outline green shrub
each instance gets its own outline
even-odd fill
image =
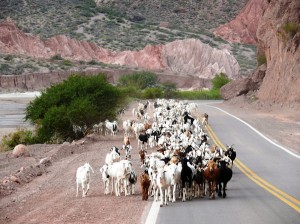
[[[98,62],[94,60],[92,60],[87,63],[90,65],[98,65]]]
[[[222,73],[218,74],[212,79],[213,89],[219,89],[224,85],[230,82],[230,80],[226,74]]]
[[[265,64],[267,64],[267,60],[265,54],[258,54],[257,59],[258,66]]]
[[[136,72],[136,73],[124,75],[121,76],[118,81],[120,86],[131,86],[136,88],[142,90],[146,88],[152,87],[157,85],[158,81],[158,79],[155,73],[149,72]]]
[[[6,55],[4,58],[4,60],[9,61],[13,60],[14,58],[14,56],[12,55]]]
[[[214,100],[221,99],[220,93],[219,89],[212,89],[210,90],[190,91],[176,91],[174,94],[174,98],[180,99],[191,100]]]
[[[13,69],[14,68],[10,65],[5,63],[6,64],[0,64],[0,74],[7,75],[12,73]]]
[[[172,98],[174,95],[177,89],[176,86],[176,84],[171,82],[167,82],[162,84],[161,83],[161,87],[163,90],[163,97],[169,99],[167,98]]]
[[[147,99],[163,98],[164,95],[163,90],[163,89],[158,87],[154,87],[152,88],[148,88],[144,90],[143,90],[142,94],[142,98]]]
[[[125,95],[132,98],[139,98],[141,95],[141,90],[139,90],[132,86],[127,86],[129,87],[119,87],[123,95]]]
[[[27,106],[25,119],[36,125],[38,127],[37,134],[37,138],[41,143],[53,140],[60,139],[63,141],[80,138],[88,132],[94,124],[107,119],[115,119],[116,117],[118,108],[122,107],[125,103],[126,96],[122,94],[120,90],[107,82],[104,75],[87,76],[73,75],[63,82],[47,89],[38,97]],[[82,131],[75,131],[79,129]]]
[[[58,60],[62,60],[64,59],[60,56],[62,55],[55,55],[51,57],[51,60],[54,61]]]
[[[291,38],[292,37],[298,32],[299,32],[300,28],[299,30],[299,25],[295,23],[289,22],[283,25],[283,29],[287,35],[288,34]]]
[[[62,62],[62,65],[67,66],[73,66],[73,63],[69,60],[64,59]]]
[[[33,132],[29,130],[23,129],[18,129],[18,130],[9,134],[4,136],[1,141],[0,151],[5,151],[12,150],[15,146],[19,144],[23,144],[28,145],[26,144],[31,144],[35,143],[35,140]]]

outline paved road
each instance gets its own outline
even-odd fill
[[[35,96],[39,95],[39,92],[28,92],[24,93],[14,93],[0,94],[0,128],[14,128],[27,126],[30,124],[25,122],[24,123],[25,109],[26,107],[29,102],[34,99]]]
[[[227,199],[219,198],[213,201],[207,198],[197,199],[187,202],[178,202],[169,204],[167,207],[160,208],[155,222],[159,224],[172,223],[220,223],[224,224],[228,223],[232,224],[249,223],[295,224],[300,223],[300,159],[292,155],[272,144],[242,122],[213,107],[210,107],[202,103],[198,105],[201,113],[205,112],[209,114],[210,132],[215,133],[214,142],[221,145],[233,144],[237,152],[237,162],[234,166],[232,180],[228,183]],[[153,203],[153,210],[159,206],[158,203]],[[154,222],[155,217],[149,223]]]

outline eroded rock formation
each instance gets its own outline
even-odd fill
[[[265,0],[264,3],[268,5],[259,23],[257,33],[259,54],[266,57],[267,65],[266,75],[257,94],[258,98],[264,101],[277,102],[300,102],[300,47],[300,1],[298,0]]]
[[[50,58],[55,55],[60,55],[64,58],[72,60],[85,60],[83,61],[95,60],[110,64],[125,65],[131,67],[136,67],[149,70],[163,70],[173,74],[182,75],[194,76],[202,78],[212,78],[217,73],[223,72],[227,74],[230,78],[234,78],[238,77],[240,68],[235,58],[226,49],[222,50],[215,49],[203,43],[199,40],[193,39],[180,40],[169,43],[165,45],[147,46],[143,49],[139,51],[129,51],[117,52],[108,50],[91,43],[84,41],[79,41],[63,36],[56,36],[43,41],[40,38],[27,35],[18,29],[12,21],[7,21],[0,24],[0,51],[5,53],[22,54],[33,57],[42,58]]]
[[[256,69],[256,70],[253,74],[246,78],[237,79],[233,81],[222,87],[220,91],[222,96],[224,100],[228,100],[235,97],[247,94],[251,92],[257,91],[260,87],[265,76],[266,71],[266,67],[267,66],[263,65]]]
[[[259,68],[248,78],[237,80],[222,87],[221,92],[224,99],[230,99],[236,96],[247,94],[251,90],[256,91],[256,96],[262,103],[289,104],[300,103],[300,47],[300,1],[294,0],[264,0],[262,3],[266,5],[266,9],[259,22],[257,31],[258,47],[258,60],[266,61],[266,69]]]
[[[265,11],[266,4],[261,0],[250,0],[235,19],[217,28],[214,32],[214,34],[230,42],[234,42],[250,44],[256,44],[257,42],[256,33],[259,21],[262,16],[264,9]]]

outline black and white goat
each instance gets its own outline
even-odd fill
[[[183,195],[182,200],[183,202],[187,200],[185,199],[191,200],[192,196],[192,187],[193,179],[195,171],[191,166],[191,165],[187,163],[189,162],[187,158],[185,157],[181,159],[182,170],[181,171],[182,192]]]

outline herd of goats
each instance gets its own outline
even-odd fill
[[[221,197],[226,198],[226,186],[232,177],[232,167],[236,154],[232,146],[227,145],[227,149],[223,149],[216,146],[210,146],[208,134],[205,131],[208,124],[208,116],[205,112],[202,119],[196,115],[197,104],[173,100],[159,99],[153,103],[138,103],[138,107],[132,110],[132,115],[140,121],[128,120],[123,120],[124,144],[121,149],[113,146],[110,151],[106,156],[105,163],[100,169],[104,186],[104,194],[114,194],[119,197],[123,192],[125,195],[135,194],[135,184],[139,181],[141,188],[143,200],[147,200],[149,196],[153,196],[156,201],[160,201],[160,206],[167,205],[169,201],[175,202],[178,197],[183,201],[190,200],[194,197],[203,197],[207,195],[211,199],[215,199],[216,192]],[[77,197],[80,184],[82,188],[82,197],[86,196],[89,189],[90,179],[90,173],[94,171],[88,162],[82,166],[78,168],[76,175],[77,187]],[[130,143],[130,138],[134,138],[137,140],[140,159],[143,172],[138,176],[133,168],[131,160],[131,153],[132,147]],[[94,125],[94,132],[116,135],[118,130],[118,123],[107,121]],[[125,159],[122,159],[120,155],[120,149],[125,151]],[[157,149],[151,153],[147,153],[147,149]],[[153,116],[148,115],[153,111]]]

